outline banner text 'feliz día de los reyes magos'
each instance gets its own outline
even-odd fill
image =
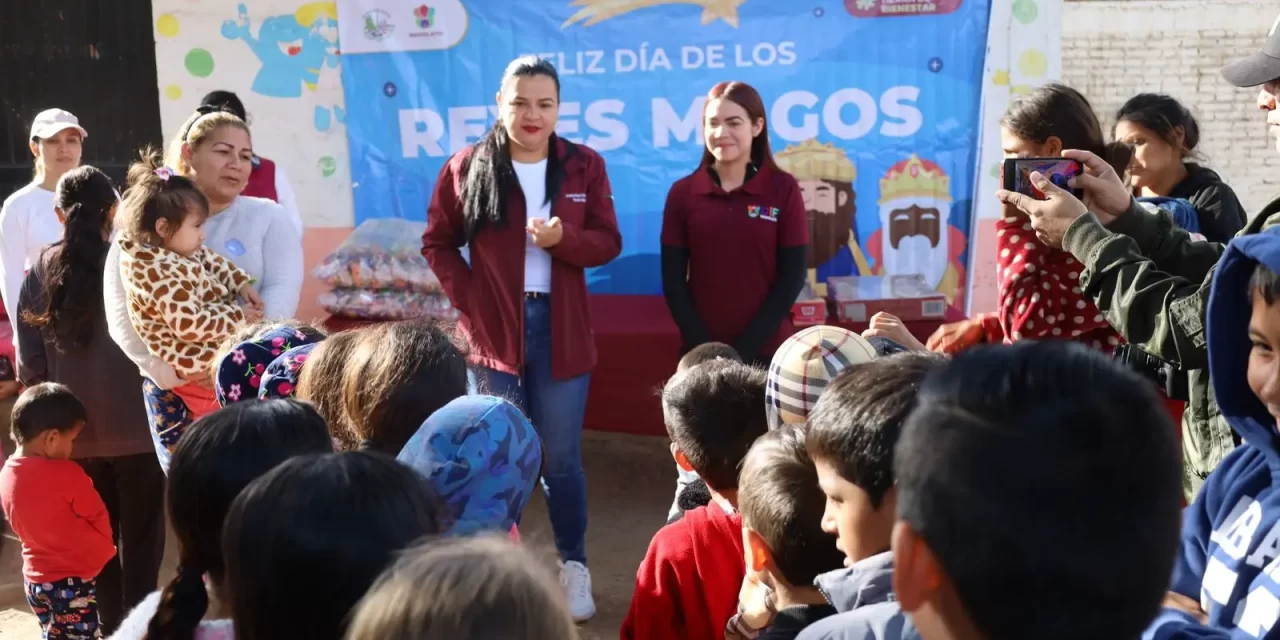
[[[840,88],[823,96],[800,88],[764,98],[773,135],[788,143],[816,138],[822,131],[839,140],[855,140],[875,131],[885,137],[910,137],[922,127],[923,115],[918,105],[921,89],[913,85],[892,86],[876,95],[857,87]],[[612,74],[657,74],[678,69],[688,71],[794,66],[799,62],[794,41],[772,43],[686,45],[671,51],[643,43],[633,48],[563,52],[526,52],[552,61],[566,83],[573,77]],[[706,88],[699,87],[683,98],[652,97],[647,104],[632,104],[620,99],[606,98],[584,103],[570,99],[560,104],[557,134],[602,152],[621,148],[628,144],[632,132],[622,117],[626,109],[649,109],[649,139],[656,149],[697,139]],[[497,117],[498,107],[490,105],[456,106],[441,111],[427,108],[399,109],[400,147],[404,158],[449,156],[478,139]]]

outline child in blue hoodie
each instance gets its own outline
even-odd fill
[[[1143,638],[1163,640],[1217,638],[1280,638],[1280,453],[1280,275],[1280,229],[1275,228],[1234,240],[1221,258],[1213,281],[1207,312],[1207,334],[1210,375],[1220,411],[1244,443],[1227,456],[1208,477],[1195,502],[1184,513],[1182,540],[1164,610],[1152,623]]]
[[[515,537],[515,527],[530,499],[540,472],[542,461],[541,443],[531,423],[515,405],[500,398],[484,395],[470,395],[455,399],[431,415],[402,449],[397,459],[425,476],[442,500],[448,505],[453,521],[450,534],[465,535],[486,532],[510,533]]]

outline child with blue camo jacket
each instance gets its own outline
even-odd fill
[[[1243,441],[1207,478],[1196,499],[1184,512],[1181,543],[1164,609],[1142,637],[1161,640],[1223,638],[1280,638],[1280,521],[1280,493],[1277,481],[1280,465],[1280,229],[1272,229],[1233,240],[1217,265],[1206,314],[1209,369],[1220,412]]]
[[[397,459],[425,476],[440,498],[448,507],[454,523],[448,533],[456,535],[468,535],[485,532],[509,532],[513,540],[518,540],[517,524],[530,499],[541,470],[542,460],[541,444],[532,424],[514,404],[498,397],[483,395],[469,395],[455,399],[431,415],[403,447]]]

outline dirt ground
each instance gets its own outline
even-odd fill
[[[582,639],[587,640],[615,639],[633,593],[635,572],[653,534],[663,524],[674,493],[676,473],[664,438],[588,432],[584,437],[583,448],[588,484],[589,515],[588,540],[588,564],[592,571],[598,614],[593,620],[582,626]],[[0,640],[40,640],[38,627],[23,599],[0,601]],[[523,518],[521,534],[524,543],[540,549],[554,563],[551,533],[541,495],[537,495]],[[166,549],[166,564],[161,577],[164,581],[172,576],[176,548],[171,539]],[[10,551],[16,543],[5,544]]]

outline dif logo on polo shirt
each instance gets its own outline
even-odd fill
[[[776,207],[769,207],[757,205],[749,205],[747,211],[749,218],[758,218],[773,222],[777,222],[780,213],[780,209]]]

